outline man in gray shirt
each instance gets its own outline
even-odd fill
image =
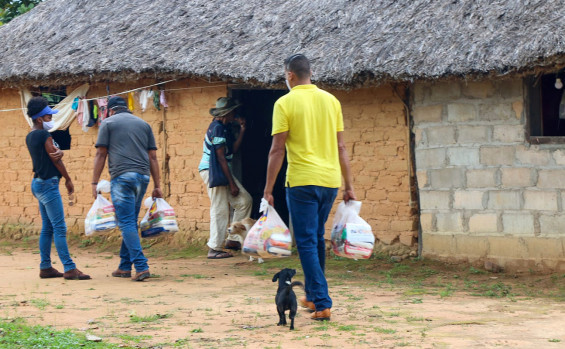
[[[106,157],[108,157],[108,165],[111,178],[111,195],[118,223],[123,239],[120,252],[121,261],[117,270],[111,273],[115,277],[130,277],[135,281],[142,281],[150,276],[147,260],[143,253],[138,232],[138,218],[142,200],[152,175],[154,183],[153,198],[162,198],[163,194],[160,188],[160,173],[156,153],[157,149],[153,133],[149,124],[140,118],[131,114],[124,99],[116,96],[110,98],[108,102],[109,117],[101,123],[96,144],[97,152],[95,158],[92,185],[93,198],[97,196],[96,186],[105,165]],[[135,267],[137,273],[132,276],[132,263]]]

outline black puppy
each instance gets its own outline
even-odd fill
[[[296,274],[296,270],[287,268],[285,268],[274,275],[272,281],[275,282],[279,279],[279,284],[275,300],[279,317],[279,322],[276,326],[287,325],[285,311],[290,309],[289,316],[291,321],[290,330],[294,330],[294,319],[297,312],[297,303],[296,296],[292,288],[295,286],[300,286],[304,288],[303,283],[299,281],[291,282],[292,277]]]

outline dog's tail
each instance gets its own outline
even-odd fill
[[[304,288],[304,284],[302,282],[298,281],[295,281],[291,283],[290,286],[291,288],[295,286],[300,286],[303,290]]]

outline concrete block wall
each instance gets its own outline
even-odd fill
[[[414,247],[417,228],[417,217],[412,207],[410,169],[408,150],[408,135],[403,104],[390,87],[357,89],[352,91],[331,91],[342,103],[346,131],[345,136],[351,163],[356,193],[363,204],[361,214],[371,225],[379,241],[385,244],[400,243],[406,246]],[[203,136],[211,120],[208,112],[218,97],[227,95],[227,85],[215,85],[193,80],[184,80],[165,85],[167,89],[179,89],[166,94],[169,106],[166,111],[157,111],[150,102],[146,111],[142,113],[138,102],[134,113],[150,123],[153,129],[159,149],[157,153],[162,171],[162,184],[167,186],[169,195],[167,200],[175,209],[182,232],[174,237],[179,244],[193,237],[206,239],[209,228],[209,199],[197,169],[201,157]],[[20,111],[0,113],[5,126],[0,131],[0,141],[4,145],[1,149],[0,166],[6,170],[0,173],[0,224],[4,225],[3,235],[18,234],[22,231],[39,231],[41,224],[37,203],[31,193],[32,166],[25,144],[25,136],[30,130]],[[70,129],[72,137],[72,149],[65,152],[64,162],[74,182],[78,202],[70,208],[64,200],[67,224],[71,233],[82,233],[84,228],[84,218],[92,203],[90,188],[97,133],[97,126],[84,133],[74,121]],[[0,94],[0,109],[20,108],[19,93],[14,89],[1,89]],[[151,84],[152,80],[125,84],[111,84],[111,92],[117,92]],[[105,85],[92,85],[87,97],[102,96],[106,94]],[[326,227],[329,234],[333,212]],[[110,179],[106,168],[102,178]],[[341,200],[341,190],[333,210]],[[153,188],[150,183],[148,193]],[[165,184],[164,174],[168,177]]]
[[[526,137],[526,116],[521,78],[497,81],[418,83],[414,86],[413,107],[414,132],[416,136],[415,153],[421,212],[424,255],[475,261],[493,259],[510,267],[524,267],[563,268],[561,261],[565,255],[562,242],[565,237],[565,228],[560,224],[565,218],[563,202],[565,185],[565,170],[562,146],[530,145]],[[509,242],[508,247],[498,243],[492,243],[494,237],[497,241],[519,240],[523,248],[514,250],[515,244]],[[550,255],[545,246],[547,237],[554,239],[559,248],[553,248]],[[481,241],[480,248],[467,249],[462,246],[474,240]]]

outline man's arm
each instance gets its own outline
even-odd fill
[[[272,206],[274,206],[274,198],[272,194],[273,189],[279,172],[282,166],[284,160],[285,154],[285,145],[288,134],[288,131],[274,134],[271,147],[269,154],[268,161],[266,184],[264,190],[264,197],[268,202]]]
[[[343,137],[343,131],[337,133],[337,137],[339,154],[339,158],[341,170],[345,183],[345,189],[343,199],[346,203],[350,200],[357,200],[353,188],[351,174],[348,155],[345,143]]]
[[[107,148],[102,146],[98,146],[94,161],[94,165],[92,181],[91,185],[92,187],[92,193],[94,198],[98,197],[97,196],[97,191],[96,189],[99,179],[104,168],[107,156]]]
[[[154,185],[154,189],[152,193],[152,197],[155,198],[162,198],[163,196],[162,189],[161,191],[160,184],[160,173],[156,152],[156,150],[148,150],[149,159],[150,165],[150,172],[153,179]]]

